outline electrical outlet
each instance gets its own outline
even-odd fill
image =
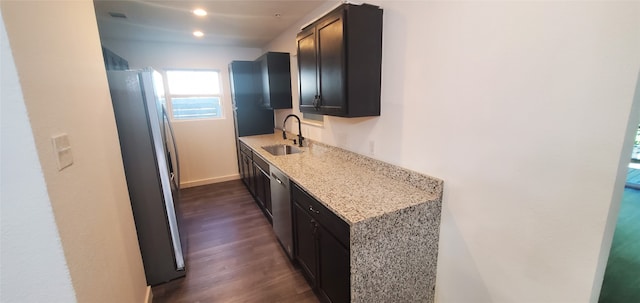
[[[73,157],[69,140],[67,134],[61,134],[52,137],[52,141],[59,171],[73,164]]]
[[[375,155],[375,141],[371,140],[369,142],[369,154],[371,155]]]

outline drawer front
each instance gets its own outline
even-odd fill
[[[253,153],[251,149],[245,144],[240,141],[239,142],[239,147],[241,151],[242,152],[246,154],[249,158],[253,159]]]
[[[268,163],[262,157],[255,153],[253,159],[255,164],[261,168],[269,177],[270,174],[270,168]]]
[[[350,234],[349,229],[349,225],[327,208],[300,188],[298,185],[292,182],[293,187],[292,188],[293,200],[300,208],[304,210],[313,218],[318,222],[338,240],[345,248],[349,248]]]

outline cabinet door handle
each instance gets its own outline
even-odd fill
[[[310,223],[312,225],[313,229],[312,234],[315,236],[317,236],[317,233],[318,225],[317,225],[315,220],[311,218]]]
[[[319,110],[321,106],[321,99],[320,95],[315,95],[313,101],[313,105],[314,109]]]
[[[312,206],[309,206],[309,211],[313,212],[317,214],[321,213],[318,211],[320,210],[315,210]]]

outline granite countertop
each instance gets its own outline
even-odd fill
[[[302,148],[303,153],[275,156],[260,147],[277,144],[286,144],[293,145],[291,141],[283,140],[280,132],[273,134],[242,137],[239,140],[249,146],[256,153],[286,174],[294,182],[299,185],[350,225],[419,204],[432,202],[439,203],[442,196],[442,180],[421,174],[335,147],[308,140]]]

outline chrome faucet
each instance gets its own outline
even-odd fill
[[[286,125],[286,120],[287,122],[288,118],[293,117],[297,119],[298,121],[298,144],[301,148],[303,146],[303,142],[304,138],[301,134],[301,125],[300,118],[294,114],[289,114],[285,119],[283,123],[283,139],[287,140],[285,127]],[[296,143],[294,138],[294,144]]]

